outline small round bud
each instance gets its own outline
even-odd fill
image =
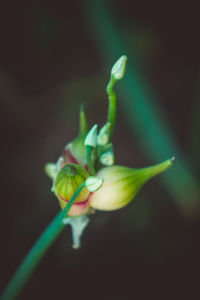
[[[112,166],[114,163],[114,156],[112,151],[107,151],[103,153],[100,157],[100,161],[103,165],[108,166]]]

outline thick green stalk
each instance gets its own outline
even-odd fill
[[[58,213],[57,215],[46,229],[41,235],[38,239],[25,258],[22,262],[18,269],[9,283],[6,288],[0,300],[12,300],[16,298],[22,289],[33,272],[35,268],[39,262],[50,246],[64,227],[63,219],[67,214],[72,206],[77,197],[83,188],[85,183],[82,183],[77,189],[63,210]]]

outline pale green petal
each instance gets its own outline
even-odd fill
[[[53,181],[56,176],[57,174],[57,164],[55,163],[47,163],[45,166],[45,172]]]

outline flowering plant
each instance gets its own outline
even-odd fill
[[[108,111],[107,120],[104,126],[98,132],[96,123],[88,132],[88,127],[85,114],[82,107],[80,111],[80,130],[77,138],[65,146],[63,153],[56,163],[48,163],[45,167],[46,174],[53,180],[52,190],[57,198],[61,208],[62,209],[44,231],[33,246],[7,286],[2,296],[1,300],[15,299],[23,287],[36,266],[49,247],[67,223],[70,224],[72,228],[73,248],[79,248],[81,235],[89,221],[88,215],[95,210],[100,210],[109,211],[119,209],[130,203],[144,183],[154,176],[162,172],[171,166],[174,162],[174,158],[166,160],[162,163],[149,167],[140,169],[136,169],[120,166],[114,164],[114,156],[111,138],[115,123],[116,107],[116,96],[113,88],[116,82],[123,78],[125,71],[127,58],[124,54],[114,65],[111,71],[110,80],[106,89],[108,96]]]
[[[174,158],[167,160],[160,164],[150,167],[140,169],[136,169],[114,165],[114,159],[113,146],[111,142],[112,133],[115,125],[116,105],[116,96],[113,88],[116,82],[124,77],[127,59],[124,54],[118,60],[112,68],[110,80],[107,86],[108,102],[108,111],[107,120],[105,124],[98,133],[98,127],[96,123],[88,132],[88,127],[85,114],[83,108],[80,109],[80,130],[77,138],[65,146],[63,153],[56,163],[48,163],[45,168],[47,174],[53,181],[52,190],[58,199],[61,209],[65,207],[71,197],[81,183],[86,182],[84,187],[75,201],[64,220],[65,224],[70,224],[72,228],[73,240],[73,247],[78,248],[80,244],[80,238],[83,231],[89,221],[88,216],[92,211],[97,210],[109,211],[121,208],[128,204],[134,197],[145,182],[154,176],[165,170],[173,164]]]

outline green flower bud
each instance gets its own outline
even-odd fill
[[[57,197],[60,205],[61,209],[63,209],[74,193],[77,189],[80,184],[86,180],[89,175],[88,173],[82,166],[74,164],[67,164],[60,170],[55,179],[53,186],[53,191]],[[77,198],[69,212],[68,215],[72,216],[79,215],[83,214],[88,209],[89,201],[88,197],[89,197],[90,192],[84,187]]]
[[[121,208],[125,206],[132,200],[144,183],[154,176],[164,171],[170,167],[174,161],[174,157],[173,159],[164,161],[163,163],[150,167],[139,169],[134,169],[126,167],[120,166],[113,166],[104,168],[99,171],[96,175],[104,179],[104,183],[100,190],[90,196],[90,206],[95,209],[107,211],[114,210]]]

